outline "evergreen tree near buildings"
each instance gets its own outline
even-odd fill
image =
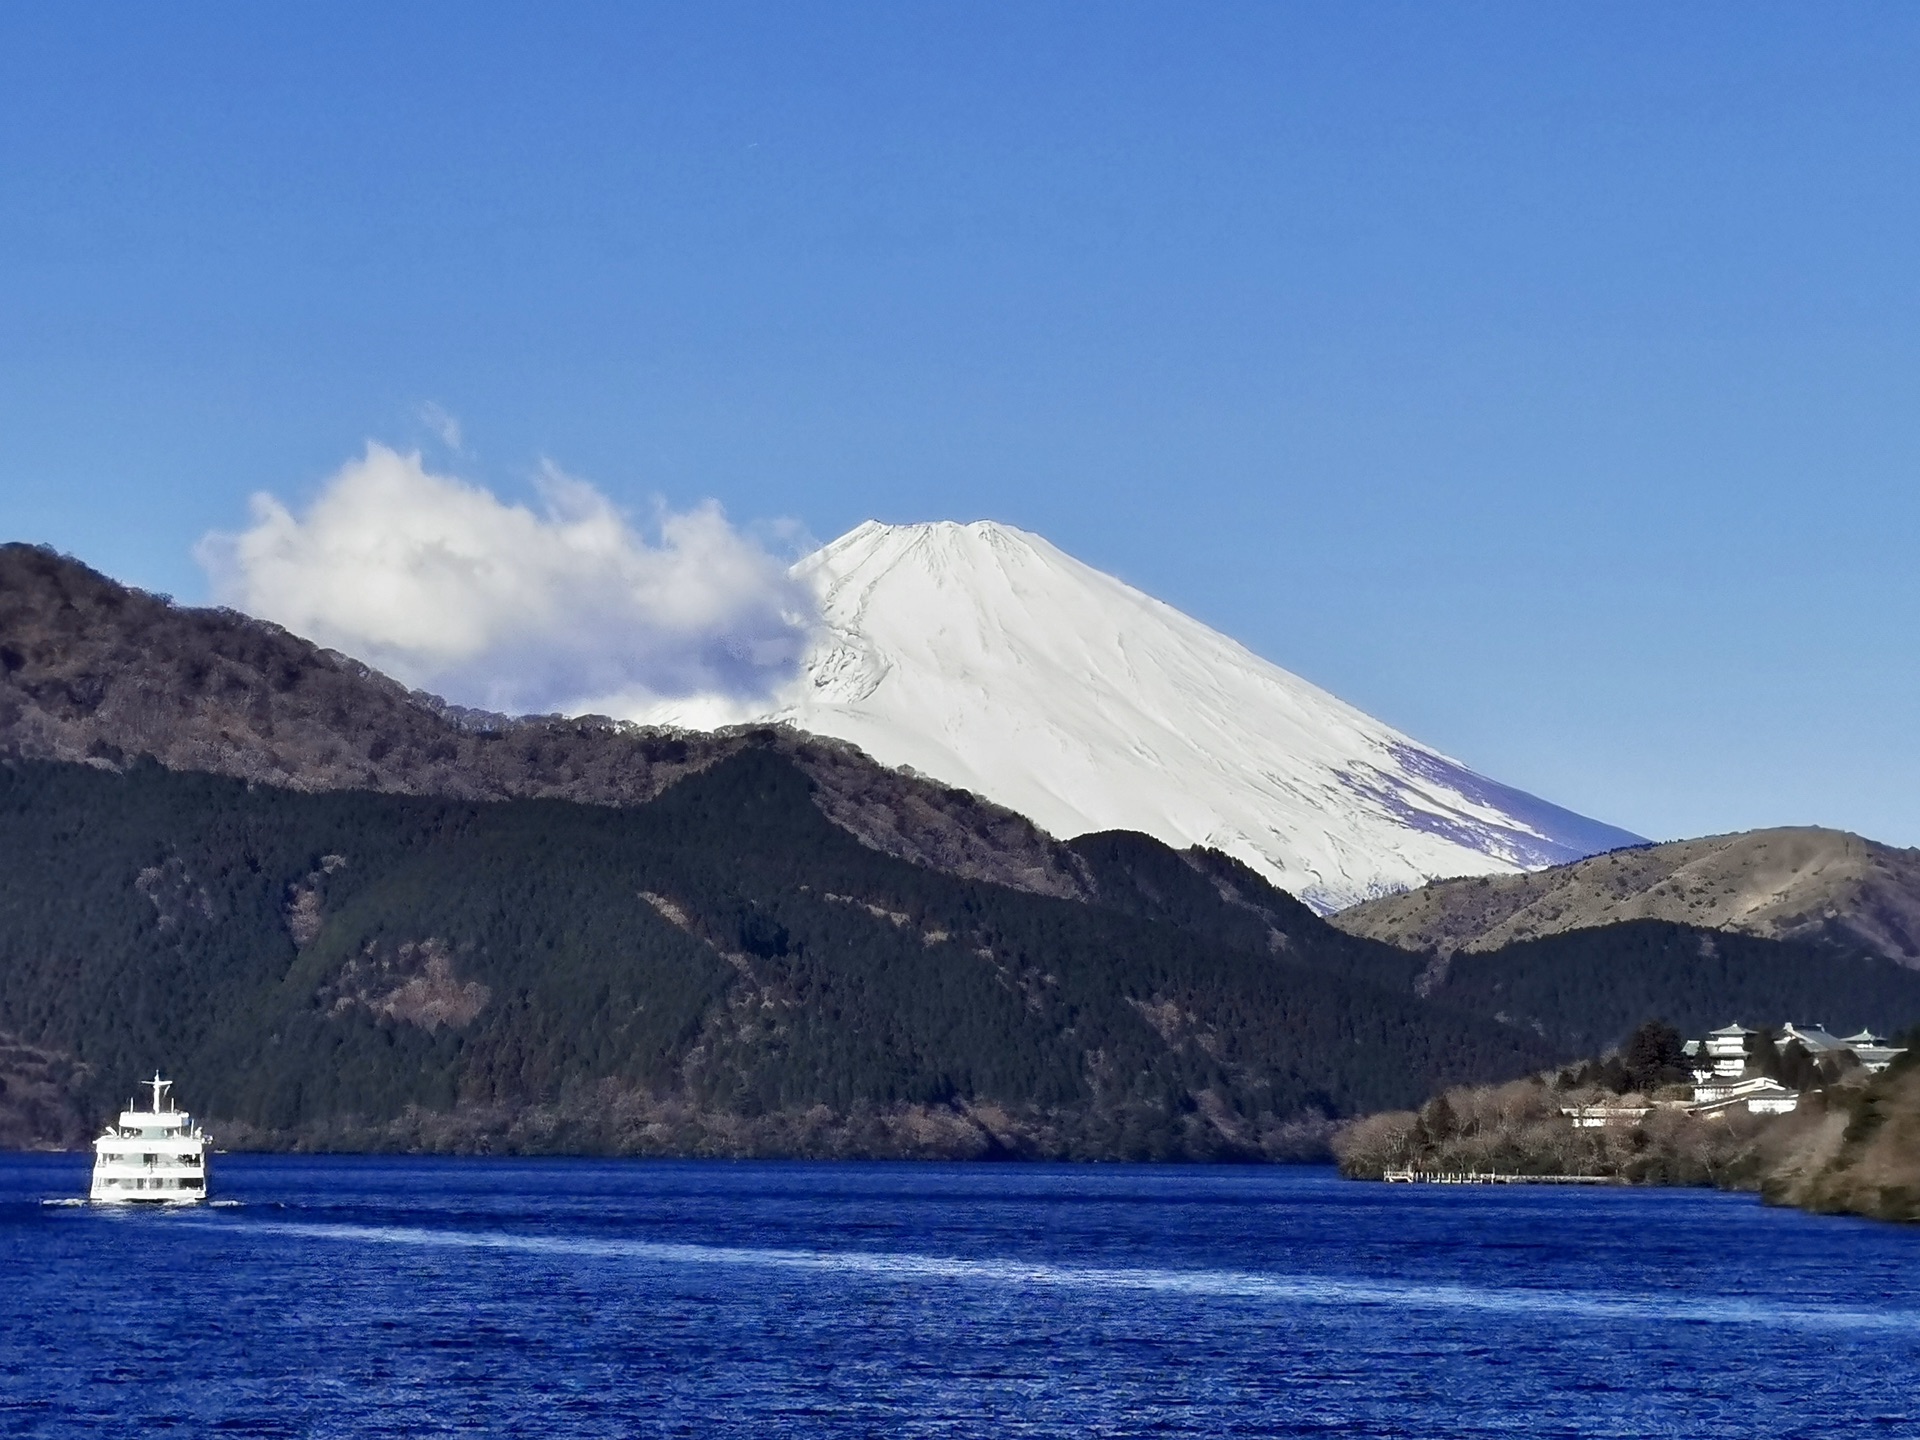
[[[1823,1072],[1823,1067],[1796,1038],[1779,1050],[1778,1062],[1770,1077],[1790,1089],[1801,1091],[1814,1089],[1826,1084],[1829,1077]],[[1833,1071],[1837,1077],[1838,1069],[1836,1065]]]
[[[1438,1143],[1450,1139],[1459,1131],[1458,1118],[1445,1094],[1434,1096],[1419,1111],[1418,1131],[1420,1139],[1426,1143]]]
[[[1748,1061],[1747,1068],[1750,1074],[1778,1080],[1782,1079],[1783,1057],[1770,1029],[1762,1026],[1747,1037],[1746,1046]]]
[[[1684,1048],[1684,1042],[1678,1030],[1662,1021],[1650,1020],[1638,1027],[1623,1048],[1621,1062],[1630,1088],[1645,1093],[1664,1085],[1683,1082],[1690,1078],[1690,1067]]]

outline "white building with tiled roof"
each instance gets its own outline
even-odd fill
[[[1790,1114],[1797,1106],[1799,1093],[1766,1076],[1717,1084],[1707,1083],[1695,1087],[1693,1104],[1688,1107],[1688,1113],[1698,1117],[1720,1116],[1742,1108],[1753,1114]]]

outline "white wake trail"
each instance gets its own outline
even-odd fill
[[[329,1223],[268,1222],[248,1225],[250,1231],[338,1241],[580,1257],[672,1267],[719,1267],[812,1273],[910,1284],[929,1281],[991,1287],[1179,1296],[1270,1304],[1485,1312],[1571,1319],[1657,1321],[1818,1331],[1920,1333],[1920,1312],[1780,1304],[1764,1297],[1717,1297],[1710,1301],[1680,1300],[1669,1295],[1611,1296],[1568,1290],[1502,1288],[1414,1281],[1377,1281],[1219,1269],[1089,1266],[997,1258],[977,1259],[922,1254],[749,1247],[616,1239],[528,1235],[503,1232]]]

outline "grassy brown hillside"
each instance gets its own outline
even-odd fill
[[[1807,827],[1763,830],[1617,851],[1528,875],[1447,880],[1354,907],[1330,918],[1341,930],[1415,950],[1487,951],[1520,941],[1636,920],[1659,920],[1774,939],[1822,943],[1884,956],[1920,969],[1920,851],[1891,848],[1844,832]]]

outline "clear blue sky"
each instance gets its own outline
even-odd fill
[[[440,462],[515,497],[547,456],[633,508],[718,497],[737,522],[792,516],[825,539],[864,519],[997,518],[1035,530],[1495,777],[1655,837],[1813,821],[1920,845],[1920,6],[1778,5],[386,5],[11,7],[0,11],[0,537],[49,541],[130,582],[202,599],[194,540],[244,523],[248,493],[267,488],[296,504],[370,439],[434,450],[424,402],[460,417],[469,455]]]

